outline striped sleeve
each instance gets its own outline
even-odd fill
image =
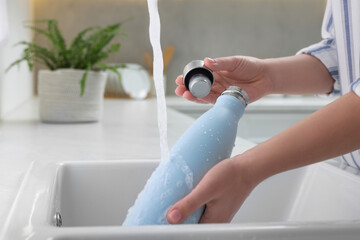
[[[309,54],[317,58],[325,65],[333,79],[335,80],[334,84],[333,91],[330,95],[338,94],[340,93],[339,70],[337,51],[336,47],[334,27],[333,22],[333,18],[331,10],[331,1],[328,1],[322,25],[322,36],[323,40],[318,43],[312,45],[308,47],[302,49],[296,54],[300,54],[304,53]]]
[[[360,97],[360,18],[359,14],[360,8],[360,1],[358,0],[353,0],[347,3],[347,5],[352,19],[348,23],[351,27],[352,33],[351,31],[351,36],[353,40],[353,49],[354,69],[353,81],[350,86],[350,89],[353,91]]]
[[[360,95],[360,78],[359,78],[354,82],[352,83],[351,88],[359,97]]]

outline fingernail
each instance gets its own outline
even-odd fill
[[[217,62],[213,59],[208,57],[207,58],[211,63],[215,63]]]
[[[168,215],[169,220],[173,223],[177,223],[181,220],[182,216],[180,211],[177,209],[175,209],[171,211]]]

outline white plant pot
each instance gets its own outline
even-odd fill
[[[39,78],[38,89],[40,104],[40,119],[44,122],[70,123],[79,122],[89,122],[98,121],[101,119],[103,108],[103,99],[107,76],[107,72],[99,72],[89,71],[86,82],[85,92],[83,96],[80,96],[81,91],[80,82],[85,71],[84,70],[70,69],[61,69],[56,71],[42,70],[39,71]]]

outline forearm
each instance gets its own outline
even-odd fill
[[[289,94],[324,94],[332,91],[334,81],[325,66],[316,58],[310,55],[304,54],[281,58],[265,59],[265,70],[267,73],[272,84],[272,93]]]
[[[354,92],[350,92],[327,106],[294,125],[271,139],[238,156],[239,168],[242,163],[248,167],[248,171],[250,178],[257,183],[268,177],[287,170],[292,169],[314,163],[338,156],[355,150],[360,148],[360,98]]]

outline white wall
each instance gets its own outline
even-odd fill
[[[14,47],[15,44],[21,41],[31,41],[31,32],[27,29],[24,28],[24,22],[31,19],[31,0],[7,0],[7,4],[9,25],[9,35],[7,39],[0,47],[0,118],[23,103],[25,101],[29,99],[33,94],[33,85],[32,74],[25,63],[20,64],[20,68],[15,67],[5,74],[5,69],[15,60],[21,56],[23,48],[19,46]]]

